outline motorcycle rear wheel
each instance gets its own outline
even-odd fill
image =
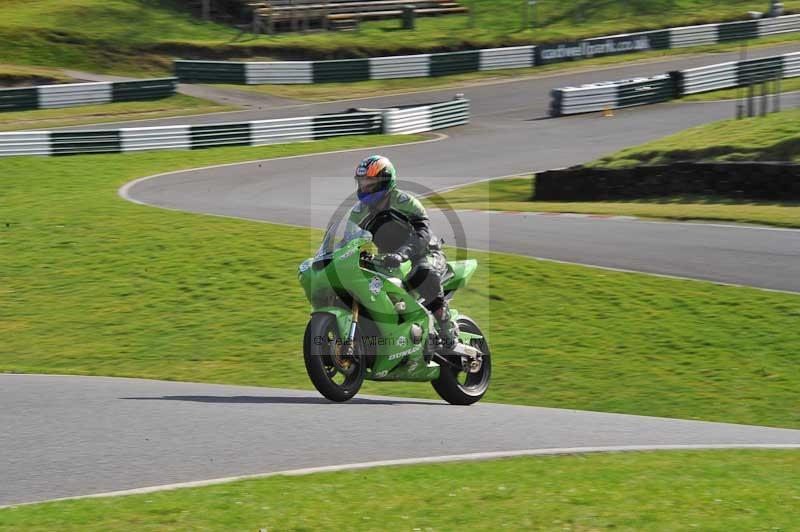
[[[357,335],[352,356],[346,356],[345,338],[339,333],[335,316],[328,314],[314,314],[307,326],[304,339],[304,359],[307,372],[316,389],[327,399],[337,402],[343,402],[353,398],[361,388],[365,375],[365,363],[362,351],[362,343]]]
[[[483,338],[470,341],[470,345],[480,350],[483,354],[481,368],[475,373],[468,373],[449,364],[442,364],[439,378],[431,382],[433,387],[442,399],[453,405],[470,405],[480,400],[488,389],[491,377],[491,357],[489,347],[484,335],[473,320],[465,316],[461,316],[457,320],[458,326],[461,331],[479,335]],[[460,357],[455,355],[446,355],[447,359],[456,366],[461,367]]]

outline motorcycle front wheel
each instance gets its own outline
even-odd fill
[[[483,352],[480,369],[475,373],[469,373],[462,370],[460,356],[456,355],[446,355],[445,357],[451,364],[441,363],[440,377],[432,382],[433,387],[441,398],[453,405],[470,405],[480,400],[488,389],[491,376],[491,359],[489,347],[483,334],[476,323],[465,315],[456,319],[460,331],[479,335],[483,338],[470,340],[470,345]]]
[[[314,314],[308,324],[304,339],[304,359],[307,372],[316,389],[327,399],[337,402],[344,402],[355,396],[362,385],[365,375],[365,366],[362,345],[357,335],[352,355],[348,354],[348,350],[345,344],[346,339],[339,333],[335,317],[330,314]]]

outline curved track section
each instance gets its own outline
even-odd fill
[[[625,415],[482,403],[468,408],[453,407],[437,401],[363,396],[345,404],[333,404],[309,392],[260,388],[95,377],[0,375],[0,437],[2,481],[0,485],[0,506],[42,500],[273,471],[399,459],[426,461],[429,457],[513,451],[644,446],[663,449],[673,446],[800,446],[800,431]]]
[[[717,224],[656,223],[634,220],[558,217],[460,212],[458,216],[470,248],[506,252],[582,264],[800,293],[800,231]],[[448,131],[449,137],[440,141],[380,148],[394,161],[405,181],[400,185],[421,194],[494,176],[509,175],[587,162],[608,152],[669,134],[691,126],[731,116],[732,102],[701,104],[668,104],[619,112],[617,117],[583,116],[554,120],[530,120],[531,110],[473,117],[473,124]],[[353,151],[264,161],[174,173],[138,181],[125,189],[126,196],[143,203],[168,208],[324,228],[335,210],[349,201],[353,163],[373,150]],[[456,242],[454,231],[441,212],[431,212],[434,229],[450,243]]]
[[[598,449],[689,446],[800,446],[800,431],[636,416],[490,404],[456,408],[433,401],[362,396],[346,405],[332,404],[309,392],[111,378],[15,375],[0,375],[1,472],[0,505],[302,468],[392,460],[424,461],[436,457],[478,453],[541,452],[591,447]],[[440,189],[488,177],[520,173],[585,162],[602,154],[698,124],[731,116],[733,104],[667,105],[621,112],[614,120],[588,116],[543,121],[551,87],[644,75],[735,59],[737,54],[716,54],[658,62],[494,84],[483,84],[463,90],[473,103],[473,125],[452,130],[449,138],[435,142],[385,148],[417,192]],[[800,232],[704,225],[461,213],[469,246],[635,270],[800,291]],[[125,189],[132,199],[161,207],[320,227],[346,198],[354,161],[371,150],[292,158],[174,173],[138,181]],[[314,107],[313,113],[343,110],[342,102],[139,122],[135,124],[208,123],[310,114],[300,108]],[[452,96],[451,89],[360,101],[352,106],[377,107],[435,101]],[[756,51],[751,56],[779,53],[794,46]],[[434,226],[447,237],[444,220],[437,219]]]
[[[448,140],[380,149],[393,159],[410,190],[422,193],[488,178],[585,163],[607,153],[698,125],[733,116],[735,103],[667,104],[621,111],[613,118],[588,115],[552,120],[544,119],[551,88],[614,79],[622,79],[738,59],[738,52],[687,57],[496,83],[484,83],[463,90],[472,103],[472,124],[449,131]],[[663,224],[630,220],[569,219],[497,214],[459,213],[469,247],[610,268],[800,293],[800,231],[704,224]],[[126,197],[154,206],[323,228],[336,208],[346,202],[353,183],[348,181],[354,162],[372,150],[282,159],[170,174],[138,182],[125,190]],[[356,104],[365,107],[383,107],[442,99],[451,96],[453,89],[362,100]],[[248,115],[251,119],[297,115],[297,105]],[[434,227],[450,243],[457,242],[442,213],[434,214]],[[797,49],[795,44],[752,50],[749,57],[771,56]],[[317,112],[342,111],[343,103],[303,104]],[[206,122],[226,121],[225,113],[191,119]],[[170,119],[156,123],[172,123],[186,119]]]

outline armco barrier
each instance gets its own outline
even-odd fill
[[[340,60],[320,62],[313,62],[313,83],[346,82],[356,79],[362,80],[369,79],[369,61],[366,59],[349,59],[347,60]]]
[[[550,116],[558,116],[657,103],[692,94],[759,83],[773,80],[800,76],[800,52],[777,56],[724,63],[680,71],[676,71],[650,78],[642,78],[633,80],[613,81],[573,87],[557,88],[551,92]]]
[[[314,82],[313,62],[292,62],[288,63],[245,63],[245,75],[244,79],[251,84],[309,84]],[[205,81],[201,78],[196,81]]]
[[[165,98],[176,94],[177,78],[155,79],[118,82],[100,82],[69,84],[49,85],[26,88],[0,89],[0,111],[14,111],[55,108],[109,103],[116,102]]]
[[[39,108],[39,103],[38,92],[36,88],[19,88],[21,89],[4,90],[0,90],[0,111],[13,111],[30,110]]]
[[[682,96],[727,88],[731,88],[782,78],[788,78],[800,76],[800,52],[778,56],[724,63],[685,70],[673,73],[676,80],[678,93]]]
[[[458,98],[451,101],[404,109],[381,109],[315,116],[235,123],[129,128],[114,130],[68,131],[29,131],[0,133],[0,156],[35,155],[64,155],[102,153],[118,153],[166,149],[198,149],[220,146],[257,146],[269,144],[316,140],[335,136],[384,133],[394,134],[423,132],[469,123],[469,100]]]
[[[522,46],[518,47],[484,49],[479,51],[479,71],[485,71],[501,69],[523,68],[535,66],[536,55],[534,46]]]
[[[461,125],[468,123],[470,115],[470,104],[468,99],[457,98],[449,102],[445,102],[419,107],[388,109],[384,111],[384,133],[391,134],[411,134]]]
[[[662,197],[683,194],[712,195],[735,198],[782,200],[800,200],[800,165],[788,163],[753,162],[714,162],[708,163],[683,162],[667,165],[643,165],[620,169],[579,167],[537,173],[534,200],[540,201],[600,201],[652,197]]]
[[[489,70],[532,67],[545,64],[618,54],[715,44],[735,40],[749,39],[784,33],[800,31],[800,14],[772,18],[671,28],[659,30],[599,37],[570,43],[520,46],[444,53],[327,61],[277,62],[237,62],[176,60],[174,64],[176,76],[183,81],[194,82],[243,84],[288,84],[361,81],[368,80],[439,76]]]
[[[616,81],[573,87],[554,89],[551,93],[552,98],[550,112],[550,116],[558,116],[600,111],[604,110],[657,103],[667,101],[675,97],[675,89],[674,80],[667,74],[646,78],[640,78],[629,80]]]
[[[430,77],[430,54],[420,55],[370,58],[370,79],[390,79],[420,77]]]

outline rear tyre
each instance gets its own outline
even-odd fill
[[[470,340],[470,345],[481,351],[483,355],[481,359],[481,368],[475,373],[468,373],[461,369],[461,361],[459,355],[448,355],[444,356],[454,365],[442,364],[439,378],[431,382],[433,387],[442,399],[453,405],[470,405],[480,400],[488,389],[491,376],[491,357],[489,347],[483,334],[475,322],[466,316],[457,318],[458,330],[482,336],[482,339]]]
[[[339,333],[336,320],[332,314],[314,314],[307,326],[304,339],[304,359],[307,372],[316,389],[325,397],[331,401],[342,402],[349,400],[357,394],[363,382],[365,374],[365,365],[362,351],[363,345],[357,334],[352,355],[348,355],[345,340]]]

